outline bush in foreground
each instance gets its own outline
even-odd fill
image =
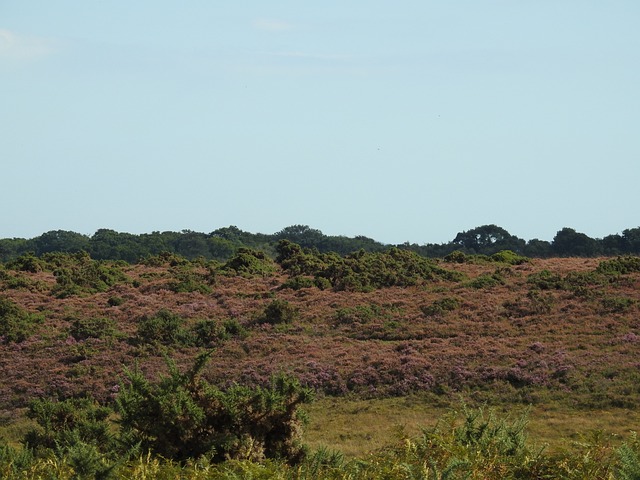
[[[209,352],[199,356],[191,369],[184,373],[180,372],[172,361],[168,361],[170,375],[154,385],[137,370],[126,370],[126,380],[117,398],[117,409],[121,416],[122,435],[134,444],[139,443],[143,448],[165,458],[181,462],[202,458],[217,462],[227,459],[239,459],[258,461],[267,458],[277,458],[290,463],[299,462],[303,457],[304,451],[300,442],[303,417],[298,410],[300,405],[311,400],[313,392],[300,386],[298,380],[282,375],[274,377],[268,387],[248,388],[237,384],[224,391],[201,378],[200,373],[213,352]]]
[[[152,448],[137,454],[132,449],[114,454],[103,447],[114,444],[102,426],[104,415],[89,402],[73,404],[80,407],[81,414],[71,412],[71,403],[57,407],[45,404],[38,406],[40,412],[64,413],[57,421],[39,413],[38,421],[48,434],[36,436],[41,446],[55,439],[56,448],[35,450],[0,446],[0,476],[4,479],[28,479],[45,478],[66,480],[86,478],[149,479],[163,478],[202,479],[345,479],[358,480],[387,479],[392,480],[497,479],[637,480],[640,473],[640,445],[635,435],[617,449],[596,435],[589,441],[576,444],[568,452],[548,454],[530,444],[525,433],[527,422],[526,414],[511,420],[486,410],[462,408],[447,415],[433,428],[425,429],[421,435],[412,438],[401,436],[390,446],[365,456],[348,461],[339,453],[322,447],[294,465],[281,458],[248,459],[246,455],[229,455],[219,462],[211,455],[193,456],[180,460],[162,455]],[[167,436],[169,429],[185,427],[184,417],[176,417],[177,411],[170,415],[179,425],[168,427],[161,418],[159,429]],[[165,399],[168,405],[176,406],[185,398],[179,396],[173,399]],[[177,434],[174,441],[180,443],[186,438]],[[58,431],[47,430],[47,425],[57,425]],[[141,394],[140,399],[149,398],[150,391]],[[72,419],[66,426],[60,419]],[[252,422],[259,418],[257,411]],[[233,415],[242,413],[234,410]]]

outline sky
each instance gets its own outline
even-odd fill
[[[102,227],[130,233],[190,230],[207,233],[230,224],[252,233],[274,233],[290,225],[308,225],[328,235],[364,235],[386,243],[443,243],[474,227],[493,223],[524,239],[550,240],[565,226],[598,238],[640,226],[640,1],[522,0],[271,1],[61,0],[0,0],[0,238],[32,238],[50,230],[68,230],[91,235]]]

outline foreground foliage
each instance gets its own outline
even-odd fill
[[[138,370],[127,370],[126,381],[117,398],[117,409],[121,416],[120,422],[123,435],[128,441],[165,458],[183,462],[191,458],[218,461],[230,459],[262,460],[266,458],[278,458],[290,462],[298,462],[304,454],[300,440],[302,432],[302,418],[297,409],[300,405],[311,400],[311,391],[301,387],[297,381],[283,375],[275,376],[268,387],[250,388],[238,385],[222,390],[201,378],[200,373],[213,351],[199,356],[194,366],[185,373],[181,373],[173,363],[169,361],[170,375],[154,385]]]
[[[197,456],[197,449],[180,460],[162,455],[151,449],[121,451],[101,426],[104,421],[104,412],[87,402],[78,402],[80,413],[75,415],[66,403],[46,413],[41,403],[33,409],[42,424],[50,429],[38,435],[40,450],[27,441],[25,448],[19,449],[6,446],[0,448],[0,475],[7,479],[66,479],[89,478],[146,479],[166,478],[199,479],[419,479],[423,480],[460,479],[574,479],[578,480],[637,479],[640,472],[640,444],[634,434],[621,447],[614,448],[596,435],[591,441],[577,444],[569,451],[559,454],[546,454],[543,448],[531,445],[526,435],[527,417],[521,416],[514,419],[499,416],[484,408],[471,409],[464,406],[445,415],[435,427],[423,430],[422,434],[411,438],[402,435],[387,447],[360,458],[347,460],[339,453],[322,447],[294,465],[282,459],[258,459],[239,458],[223,460],[208,456]],[[156,430],[169,434],[168,424],[163,422]],[[44,420],[53,416],[58,419],[55,425]],[[55,446],[43,448],[46,443],[53,441]],[[177,444],[181,440],[179,435],[174,437]]]

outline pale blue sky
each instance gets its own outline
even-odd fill
[[[0,237],[31,237],[60,228],[92,235],[99,227],[134,233],[186,229],[207,232],[232,224],[251,232],[273,233],[292,224],[305,224],[331,235],[365,235],[387,243],[440,243],[452,240],[457,232],[492,222],[525,239],[551,239],[560,228],[571,227],[597,238],[639,225],[640,169],[640,1],[543,0],[377,1],[192,1],[0,0]]]

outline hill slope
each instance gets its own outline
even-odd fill
[[[88,393],[106,401],[115,394],[122,367],[137,362],[146,373],[163,373],[166,352],[185,365],[202,349],[217,348],[205,374],[212,382],[262,384],[272,373],[282,370],[296,374],[304,384],[330,395],[385,396],[424,392],[447,396],[462,394],[480,400],[537,403],[554,397],[583,407],[638,406],[640,389],[638,307],[640,300],[640,270],[636,256],[614,259],[551,259],[516,262],[510,257],[455,256],[425,266],[406,256],[392,265],[387,257],[308,257],[301,263],[276,262],[247,250],[225,264],[186,261],[174,256],[158,256],[142,264],[95,262],[83,254],[37,257],[25,256],[0,268],[1,367],[0,410],[9,410],[39,396],[65,397]]]

